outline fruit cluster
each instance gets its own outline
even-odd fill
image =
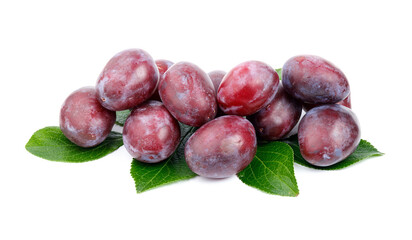
[[[301,155],[310,163],[317,166],[329,166],[343,160],[355,150],[360,140],[360,130],[358,120],[350,108],[350,88],[346,77],[338,68],[328,61],[319,57],[307,55],[293,57],[284,64],[281,82],[276,71],[267,64],[257,61],[250,61],[239,64],[227,73],[220,71],[206,73],[196,65],[186,62],[173,63],[166,60],[154,61],[148,53],[139,49],[129,49],[116,54],[106,65],[98,78],[96,86],[82,88],[72,93],[63,104],[60,115],[60,127],[65,136],[71,141],[81,147],[92,147],[98,145],[108,136],[116,120],[116,111],[131,109],[132,110],[123,127],[123,140],[125,147],[132,157],[143,162],[154,163],[167,159],[176,149],[179,143],[180,135],[179,122],[199,128],[185,144],[185,159],[191,170],[199,175],[212,178],[223,178],[236,174],[250,164],[257,150],[257,139],[272,141],[285,138],[299,122],[298,136]],[[307,112],[301,120],[302,108]]]

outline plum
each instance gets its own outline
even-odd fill
[[[350,90],[348,80],[341,70],[328,61],[318,56],[306,55],[292,57],[284,65],[282,71],[282,80],[284,88],[288,94],[304,103],[313,104],[331,104],[341,101],[349,95]]]
[[[226,74],[226,72],[220,70],[216,70],[214,71],[208,73],[208,74],[210,78],[211,79],[215,89],[216,95],[218,90],[218,89],[221,82]]]
[[[174,63],[168,60],[160,59],[161,60],[156,60],[155,62],[159,72],[159,82],[163,75]],[[152,96],[148,99],[151,100],[161,101],[161,99],[158,90],[158,84],[156,88],[156,89]]]
[[[302,111],[302,104],[297,100],[288,95],[285,91],[281,83],[277,92],[274,99],[265,107],[256,113],[248,117],[248,118],[253,124],[256,130],[257,135],[260,139],[272,141],[280,139],[286,136],[294,127],[298,122],[300,118]]]
[[[157,66],[151,56],[146,52],[140,49],[129,49],[116,54],[106,65],[98,78],[96,87],[98,98],[103,107],[115,111],[130,109],[147,100],[154,92],[158,83],[159,73]]]
[[[185,159],[190,169],[198,175],[210,178],[223,178],[231,176],[239,172],[249,165],[255,155],[257,148],[256,134],[252,124],[246,119],[239,116],[228,115],[217,118],[207,123],[201,127],[190,137],[185,146]]]
[[[159,72],[159,76],[161,77],[174,63],[168,60],[160,59],[158,60],[155,61],[155,62]]]
[[[349,94],[346,98],[341,101],[336,103],[337,104],[350,108],[351,108],[351,95]],[[303,109],[306,113],[307,112],[311,109],[315,107],[317,107],[322,105],[324,104],[312,104],[304,103],[303,105]]]
[[[65,101],[62,106],[60,113],[60,127],[63,133],[70,141],[79,146],[87,148],[88,147],[92,147],[97,145],[104,141],[109,134],[114,124],[115,124],[116,116],[115,112],[102,107],[97,98],[95,88],[91,87],[84,87],[73,92]]]
[[[358,119],[350,109],[341,105],[335,104],[330,104],[313,108],[307,112],[300,122],[298,132],[298,138],[301,155],[305,160],[313,165],[323,167],[335,164],[343,160],[354,152],[360,141],[360,128]]]
[[[170,114],[162,103],[158,101],[149,100],[135,108],[125,122],[123,130],[123,141],[125,147],[132,157],[142,162],[153,163],[159,162],[169,157],[175,150],[179,144],[180,134],[180,129],[177,120]]]
[[[275,96],[279,83],[279,77],[275,70],[265,63],[257,61],[248,61],[238,65],[227,73],[220,84],[217,95],[217,98],[219,106],[225,114],[244,116],[250,115],[255,113],[268,104]]]
[[[187,125],[198,127],[211,120],[216,116],[217,110],[217,105],[214,87],[212,82],[208,75],[196,65],[188,62],[179,62],[170,67],[164,74],[159,85],[159,93],[162,100],[166,107],[177,120]]]

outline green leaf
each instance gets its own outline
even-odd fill
[[[280,82],[282,79],[282,68],[281,68],[274,70],[278,73],[279,77]]]
[[[116,124],[122,126],[124,126],[124,124],[128,116],[130,115],[131,111],[129,110],[124,110],[122,111],[117,111],[116,114]]]
[[[51,127],[46,127],[35,132],[25,146],[26,150],[34,155],[51,161],[68,162],[75,162],[73,163],[85,162],[101,158],[114,151],[123,145],[122,134],[115,132],[111,132],[104,142],[95,147],[89,148],[83,148],[76,145],[67,139],[62,132],[59,127],[53,126]]]
[[[294,152],[294,161],[299,164],[308,167],[316,169],[325,170],[336,170],[345,168],[353,164],[365,159],[377,156],[381,156],[384,154],[379,151],[367,141],[362,139],[361,140],[356,150],[349,156],[344,160],[338,163],[331,166],[325,167],[319,167],[312,165],[305,161],[300,152],[297,135],[295,135],[283,141],[289,144],[292,148]]]
[[[256,155],[250,164],[245,169],[238,173],[239,179],[246,184],[271,194],[275,194],[285,196],[297,196],[299,193],[297,182],[294,175],[293,156],[293,151],[291,147],[284,143],[280,142],[272,142],[264,144],[258,146]]]
[[[186,142],[196,129],[192,127],[182,124],[180,124],[181,132],[181,139],[179,144],[175,152],[167,159],[161,162],[157,163],[144,163],[137,160],[133,159],[130,172],[134,180],[137,193],[141,193],[150,189],[175,182],[182,180],[193,178],[193,177],[198,176],[190,170],[186,163],[184,155],[184,148]]]

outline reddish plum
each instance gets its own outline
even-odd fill
[[[349,94],[346,98],[341,101],[335,104],[338,104],[346,107],[351,108],[351,95]],[[312,104],[304,103],[303,105],[303,109],[306,113],[307,112],[311,109],[315,107],[321,106],[323,104]]]
[[[146,52],[140,49],[129,49],[116,54],[107,64],[104,68],[98,79],[96,87],[98,98],[101,104],[106,108],[115,111],[130,109],[147,100],[154,92],[158,83],[159,75],[158,69],[152,57]]]
[[[64,102],[60,112],[60,127],[63,133],[70,141],[79,146],[84,147],[92,147],[97,145],[104,141],[109,134],[115,122],[116,118],[116,113],[102,107],[97,98],[96,91],[93,87],[84,87],[73,92]]]
[[[255,155],[257,149],[257,145],[255,131],[252,124],[248,120],[238,116],[222,116],[207,123],[197,130],[188,140],[185,147],[185,158],[187,163],[191,170],[201,176],[212,178],[223,178],[231,176],[239,172],[249,165]]]
[[[304,159],[315,166],[321,166],[321,167],[333,165],[343,160],[353,153],[360,141],[360,128],[358,120],[354,113],[348,108],[341,105],[333,104],[316,107],[307,112],[300,122],[298,132],[298,136],[300,151]]]
[[[155,61],[155,62],[159,72],[159,76],[161,77],[174,63],[168,60],[160,59],[158,60]]]
[[[215,89],[216,95],[218,90],[218,89],[221,82],[226,74],[226,72],[220,70],[216,70],[214,71],[208,73],[208,74],[210,78],[211,79]]]
[[[170,67],[165,73],[159,84],[159,93],[162,100],[166,107],[177,120],[188,125],[198,127],[211,120],[216,116],[217,106],[215,92],[212,82],[207,74],[197,66],[191,63],[185,62],[179,62]]]
[[[279,83],[279,77],[275,70],[268,65],[264,63],[256,61],[249,61],[240,64],[227,73],[220,84],[217,95],[217,99],[220,107],[225,114],[230,114],[244,116],[250,115],[255,113],[268,104],[275,96]]]
[[[328,61],[318,56],[306,55],[301,55],[289,59],[284,65],[282,71],[282,79],[283,85],[288,94],[304,103],[315,104],[325,104],[336,103],[342,100],[348,96],[350,91],[348,80],[341,70]]]
[[[302,111],[302,104],[297,100],[288,95],[284,90],[281,84],[280,84],[277,92],[274,99],[265,107],[256,113],[250,116],[249,118],[255,127],[257,134],[257,136],[264,140],[274,141],[282,138],[286,136],[294,127],[298,122],[300,118]]]
[[[150,100],[135,108],[125,122],[123,130],[123,139],[124,145],[128,152],[136,159],[143,162],[154,163],[164,160],[172,154],[178,146],[180,137],[180,129],[178,123],[167,110],[161,102]]]
[[[155,62],[159,72],[159,83],[163,75],[174,63],[168,60],[164,60],[162,59],[160,60],[156,60]],[[161,100],[158,90],[158,84],[156,88],[156,89],[152,96],[151,95],[150,100],[162,101]]]

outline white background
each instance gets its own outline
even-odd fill
[[[280,1],[127,1],[0,1],[0,82],[1,124],[3,128],[0,135],[0,239],[250,239],[412,239],[411,224],[411,133],[410,120],[412,52],[411,9],[407,1]],[[248,60],[261,60],[278,69],[290,57],[300,54],[315,54],[332,61],[346,74],[351,84],[353,109],[362,123],[362,136],[387,155],[370,159],[340,171],[316,171],[295,164],[296,176],[301,194],[294,198],[266,194],[245,185],[235,177],[216,181],[198,178],[155,189],[141,194],[136,194],[133,181],[129,173],[131,158],[123,147],[116,152],[100,160],[79,164],[52,162],[38,158],[28,153],[24,146],[34,131],[47,126],[57,126],[60,107],[65,98],[73,91],[83,86],[94,85],[98,75],[108,60],[116,53],[127,48],[142,48],[151,54],[153,58],[193,62],[208,72],[216,69],[229,70],[239,63]]]

